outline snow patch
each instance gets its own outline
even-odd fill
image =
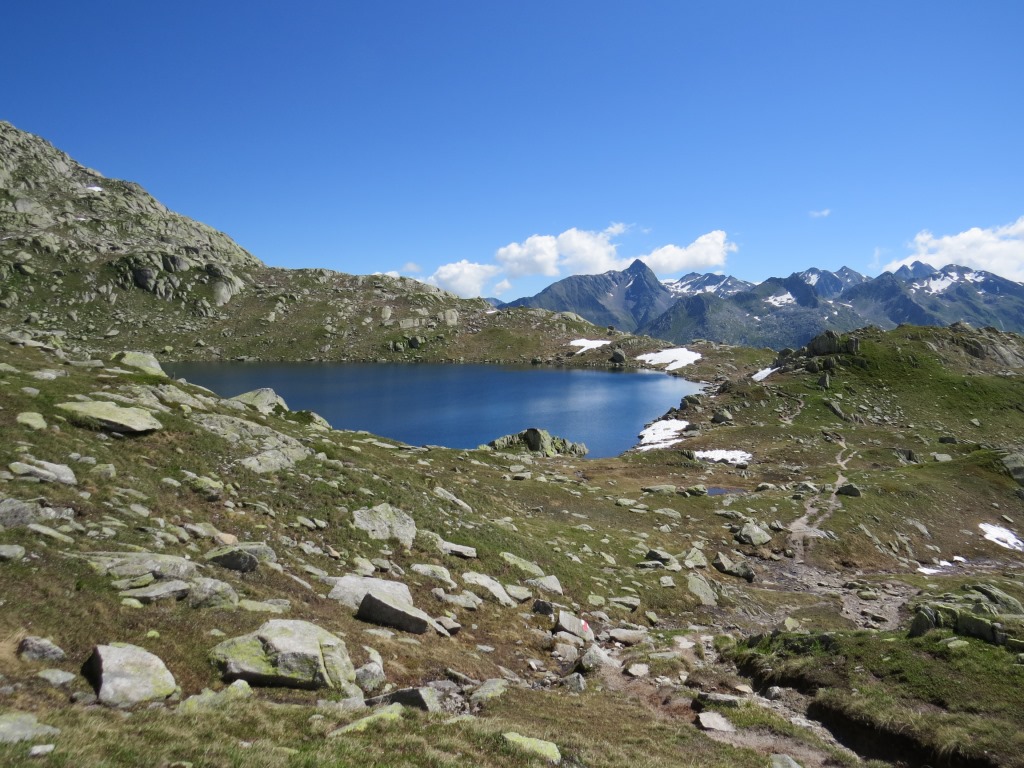
[[[716,462],[722,461],[732,464],[749,463],[753,457],[750,453],[740,450],[728,450],[715,449],[711,450],[696,451],[694,455],[698,458]]]
[[[103,188],[99,186],[91,185],[93,186],[87,186],[83,189],[90,192],[104,192]]]
[[[769,368],[764,368],[758,371],[751,376],[752,380],[758,382],[762,381],[775,372],[780,369],[776,368],[767,367]]]
[[[818,273],[806,273],[802,276],[805,283],[810,286],[815,286],[819,282],[820,274]]]
[[[985,534],[984,538],[997,544],[1005,548],[1017,551],[1024,552],[1024,542],[1011,531],[1002,527],[986,523],[982,523],[978,525]]]
[[[765,302],[777,307],[781,307],[787,305],[796,303],[795,297],[787,291],[786,293],[779,295],[769,297],[765,299]]]
[[[665,370],[671,371],[693,363],[700,359],[703,356],[697,352],[691,351],[684,347],[663,350],[638,356],[637,359],[652,365],[660,365],[664,364],[667,366]]]
[[[665,419],[651,424],[639,434],[640,442],[636,449],[640,451],[646,451],[658,448],[667,448],[681,441],[680,435],[689,425],[688,421],[676,419]]]
[[[924,566],[916,568],[917,572],[922,573],[928,575],[938,574],[941,570],[937,568],[923,567]]]
[[[580,354],[589,350],[601,347],[611,343],[610,340],[600,340],[579,339],[568,342],[572,346],[581,348],[574,354]]]

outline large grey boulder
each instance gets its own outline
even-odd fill
[[[264,425],[254,423],[242,418],[217,414],[193,414],[193,421],[209,431],[225,439],[230,443],[251,451],[252,455],[239,460],[238,464],[258,474],[263,474],[289,468],[299,461],[312,455],[312,451],[298,440]]]
[[[594,633],[587,622],[574,615],[564,610],[559,610],[555,631],[563,631],[580,638],[585,641],[593,642],[595,638]]]
[[[271,388],[260,388],[236,396],[229,399],[247,405],[259,412],[265,414],[271,414],[278,410],[289,411],[288,406],[284,399]]]
[[[722,573],[746,580],[748,582],[752,582],[755,577],[753,570],[746,562],[742,562],[734,563],[728,556],[721,552],[718,552],[712,563],[715,569]]]
[[[203,556],[206,561],[212,563],[229,570],[245,573],[255,571],[259,564],[259,560],[255,555],[243,548],[236,546],[230,545],[213,549]]]
[[[151,432],[162,428],[162,424],[147,410],[136,407],[123,407],[107,401],[96,401],[94,402],[77,402],[59,403],[56,407],[65,413],[72,422],[77,424],[126,434]]]
[[[188,595],[188,605],[193,608],[199,609],[203,608],[229,610],[236,608],[239,601],[239,596],[232,586],[226,582],[210,578],[195,578],[191,584],[191,590]]]
[[[755,523],[747,521],[735,535],[735,538],[741,543],[756,546],[763,546],[771,541],[771,534],[765,531]]]
[[[0,525],[6,528],[21,527],[32,524],[47,523],[59,520],[69,520],[74,518],[74,511],[70,508],[52,508],[48,506],[41,500],[24,501],[12,498],[7,498],[0,501]]]
[[[225,680],[242,679],[253,685],[286,687],[306,689],[335,688],[359,693],[354,684],[355,672],[344,641],[318,626],[307,621],[274,619],[267,622],[254,632],[224,641],[213,648],[210,655]]]
[[[131,351],[118,352],[113,356],[113,360],[123,366],[137,370],[154,376],[167,377],[158,360],[152,353]]]
[[[412,595],[407,585],[401,582],[354,575],[348,575],[330,580],[333,586],[327,597],[339,601],[354,610],[358,610],[364,598],[368,593],[372,592],[378,595],[409,604],[413,603]]]
[[[368,533],[371,539],[380,540],[397,539],[406,549],[410,549],[416,536],[416,524],[412,517],[403,511],[385,502],[370,508],[363,508],[353,511],[353,520],[355,527]]]
[[[141,703],[166,699],[175,693],[177,689],[174,677],[158,657],[142,648],[125,643],[96,646],[83,668],[83,673],[93,686],[101,703],[111,706],[129,706]]]
[[[371,591],[366,594],[360,603],[356,618],[367,622],[390,627],[415,634],[422,634],[432,628],[440,634],[448,636],[448,632],[426,613],[414,607],[411,602],[406,602],[383,595],[377,595]]]
[[[542,578],[545,574],[542,568],[537,564],[509,552],[503,552],[499,554],[504,561],[524,574],[533,578]]]
[[[18,657],[27,661],[42,661],[55,662],[64,660],[66,656],[65,652],[50,639],[36,636],[26,636],[19,644],[17,650]]]
[[[465,572],[462,577],[465,582],[470,585],[482,588],[489,596],[500,604],[506,607],[514,607],[518,604],[510,597],[505,589],[501,584],[491,577],[477,572]]]
[[[176,579],[189,580],[198,574],[198,567],[196,563],[181,557],[144,552],[91,552],[84,555],[101,573],[118,578],[134,578],[150,574],[157,579]]]
[[[501,437],[489,442],[488,446],[496,450],[525,449],[531,452],[551,457],[561,454],[580,456],[585,456],[588,450],[585,444],[572,442],[564,438],[553,436],[544,429],[529,428],[521,432]]]
[[[687,578],[687,588],[700,602],[704,606],[717,606],[717,597],[715,592],[711,585],[700,574],[690,572]]]
[[[68,466],[39,460],[29,459],[31,460],[12,462],[7,468],[15,475],[33,477],[42,482],[49,482],[70,485],[77,485],[77,479],[72,469]]]

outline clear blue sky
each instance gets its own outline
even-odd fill
[[[753,281],[814,266],[831,269],[846,265],[871,275],[907,257],[960,261],[1024,281],[1024,4],[1018,0],[836,1],[498,2],[476,1],[273,2],[42,0],[5,4],[0,118],[35,133],[107,176],[136,180],[169,207],[225,231],[269,265],[321,266],[354,273],[393,271],[511,300],[572,272],[600,271],[643,256],[663,278],[695,271],[722,271]]]

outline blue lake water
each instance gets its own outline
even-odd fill
[[[633,446],[642,427],[679,403],[683,396],[699,391],[700,385],[675,376],[653,372],[622,372],[480,365],[283,363],[168,363],[164,367],[172,374],[229,397],[261,387],[271,387],[295,410],[313,410],[338,429],[363,430],[415,445],[441,445],[454,448],[473,448],[503,435],[534,426],[588,446],[590,457],[615,456]]]

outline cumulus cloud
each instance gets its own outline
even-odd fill
[[[512,285],[508,279],[503,279],[493,287],[493,294],[495,297],[499,297],[511,289]]]
[[[499,249],[495,255],[496,260],[501,264],[508,276],[512,278],[533,275],[558,276],[558,263],[559,255],[556,237],[548,235],[533,235],[521,243],[511,243]]]
[[[409,261],[403,266],[400,271],[404,274],[419,274],[422,270],[421,266],[414,262]]]
[[[704,269],[724,266],[728,254],[739,249],[735,244],[728,241],[726,232],[722,230],[715,230],[699,237],[688,246],[682,247],[671,244],[659,247],[647,255],[639,257],[657,274],[662,275],[688,270]]]
[[[474,263],[464,259],[457,262],[442,265],[428,278],[427,282],[467,298],[481,296],[486,282],[501,272],[501,268],[495,265]]]
[[[499,249],[495,256],[508,278],[536,275],[555,277],[564,274],[594,274],[626,268],[636,257],[645,262],[657,273],[664,276],[683,270],[698,269],[723,266],[728,254],[737,250],[737,246],[728,241],[725,231],[717,230],[702,235],[689,245],[683,246],[672,244],[661,246],[648,253],[630,257],[620,257],[615,238],[629,230],[629,226],[622,223],[614,223],[600,231],[583,230],[573,227],[557,235],[533,235],[520,243],[511,243]]]
[[[918,260],[937,268],[952,264],[988,271],[1018,282],[1024,282],[1024,215],[1014,222],[1006,225],[988,228],[975,227],[957,234],[937,236],[926,230],[918,233],[910,245],[914,253],[904,258],[890,262],[883,267],[888,272]]]
[[[618,258],[616,246],[611,239],[624,231],[623,224],[614,224],[604,230],[597,232],[572,228],[557,236],[557,246],[560,258],[559,266],[572,273],[592,274],[623,268],[623,259]]]
[[[831,214],[831,210],[829,208],[825,208],[820,210],[815,210],[809,211],[809,216],[812,218],[823,218],[827,217]]]

